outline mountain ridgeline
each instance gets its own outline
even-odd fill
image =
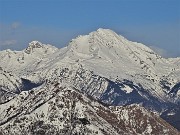
[[[99,29],[96,31],[92,32],[87,35],[83,35],[71,40],[66,47],[59,49],[51,45],[47,45],[37,41],[32,41],[27,48],[21,51],[4,50],[0,52],[0,122],[0,134],[5,135],[23,134],[44,135],[65,134],[69,135],[86,134],[93,135],[97,134],[110,135],[150,134],[159,135],[163,134],[172,135],[179,135],[180,125],[179,109],[180,103],[180,58],[171,58],[165,59],[143,44],[130,41],[123,37],[108,29]]]

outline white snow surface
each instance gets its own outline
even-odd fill
[[[133,82],[133,84],[141,84],[145,90],[152,94],[156,98],[161,101],[175,103],[180,102],[180,91],[175,92],[173,99],[168,93],[171,91],[163,89],[162,83],[164,83],[171,89],[178,83],[180,82],[180,58],[173,58],[165,59],[143,44],[130,41],[122,36],[117,34],[111,30],[101,28],[96,31],[92,32],[87,35],[81,35],[74,39],[73,38],[66,47],[59,49],[51,45],[46,45],[38,41],[32,41],[27,48],[21,51],[4,50],[0,52],[0,85],[3,91],[10,93],[5,100],[9,102],[0,105],[0,122],[3,126],[0,125],[0,129],[11,126],[17,126],[10,123],[16,121],[14,118],[11,122],[11,117],[21,114],[26,114],[19,118],[25,118],[24,122],[20,124],[28,126],[30,121],[33,122],[43,119],[45,123],[50,123],[61,128],[59,129],[67,127],[64,116],[68,111],[66,119],[69,120],[72,110],[68,108],[73,106],[71,95],[67,94],[69,90],[78,94],[82,96],[84,100],[76,102],[75,110],[76,114],[79,119],[87,117],[92,123],[84,127],[84,129],[89,129],[94,134],[104,134],[103,129],[110,134],[119,134],[119,132],[123,134],[130,130],[129,134],[138,134],[135,130],[137,129],[135,125],[145,125],[142,123],[135,123],[134,118],[140,116],[135,114],[131,115],[134,110],[139,110],[143,116],[148,118],[149,122],[151,117],[156,123],[164,123],[160,120],[158,121],[147,111],[134,105],[126,107],[115,108],[115,110],[109,110],[97,102],[93,102],[81,93],[92,95],[96,100],[103,94],[109,85],[107,79],[114,82],[118,81],[122,81],[125,79]],[[39,87],[37,87],[29,91],[21,91],[22,78],[27,79],[34,83],[45,82]],[[111,121],[114,115],[108,119],[109,115],[114,113],[118,115],[117,119],[123,120],[123,124],[127,126],[125,130],[120,130],[118,133],[115,128],[111,128],[114,123]],[[151,134],[153,129],[151,124],[148,122],[143,130],[142,134]],[[130,94],[134,92],[133,88],[125,84],[121,88],[126,94]],[[169,132],[169,129],[166,130],[167,124],[161,125],[163,128],[164,133]],[[22,130],[18,127],[14,132],[12,127],[12,133],[17,133]],[[81,124],[74,129],[80,132],[82,124]],[[77,92],[74,88],[81,90],[82,93]],[[114,89],[112,89],[109,93],[110,94],[114,93]],[[106,114],[105,117],[98,115],[102,114]],[[60,87],[59,83],[62,84],[64,88]],[[62,105],[66,107],[59,109]],[[45,83],[53,83],[47,85]],[[141,95],[145,97],[147,95]],[[58,85],[56,86],[56,81]]]
[[[124,90],[126,93],[130,93],[134,90],[132,88],[126,85],[124,86],[126,87],[120,89]]]
[[[115,80],[120,80],[127,79],[136,83],[143,84],[144,89],[149,89],[152,94],[162,100],[168,100],[174,102],[167,95],[168,91],[164,91],[160,83],[161,80],[167,80],[170,88],[180,81],[180,58],[171,58],[167,59],[163,58],[157,54],[152,50],[143,44],[130,41],[123,37],[108,29],[103,29],[101,28],[96,31],[92,32],[87,35],[81,35],[71,41],[68,46],[63,48],[59,49],[50,45],[46,45],[41,43],[37,41],[32,41],[26,49],[21,51],[16,51],[8,50],[0,51],[0,63],[1,67],[9,72],[13,72],[17,76],[24,78],[27,78],[34,82],[50,77],[51,75],[56,69],[68,66],[74,67],[77,63],[82,66],[86,69],[94,72],[94,74],[102,76],[114,81]],[[175,99],[179,101],[179,93]],[[127,92],[131,92],[128,87]]]

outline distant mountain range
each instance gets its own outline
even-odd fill
[[[129,135],[140,134],[152,134],[159,135],[164,134],[173,135],[180,134],[175,128],[180,129],[180,58],[171,58],[165,59],[143,44],[130,41],[123,37],[108,29],[98,29],[98,30],[71,40],[66,47],[59,49],[51,45],[45,45],[38,41],[32,41],[27,48],[21,51],[4,50],[0,52],[0,129],[0,134],[5,135],[23,134],[44,135],[65,134],[69,135],[88,134],[93,135],[97,134],[112,135],[125,134]]]

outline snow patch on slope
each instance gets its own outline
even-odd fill
[[[126,85],[125,84],[123,88],[120,88],[127,93],[130,93],[134,90],[132,88]]]

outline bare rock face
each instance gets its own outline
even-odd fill
[[[114,113],[116,113],[121,120],[121,123],[123,123],[125,129],[128,131],[131,129],[133,134],[168,134],[172,134],[172,132],[171,131],[175,129],[169,124],[162,119],[156,114],[153,113],[148,111],[142,107],[138,105],[132,105],[134,104],[123,107],[113,107],[111,108]],[[176,134],[179,134],[175,132],[173,132]]]

